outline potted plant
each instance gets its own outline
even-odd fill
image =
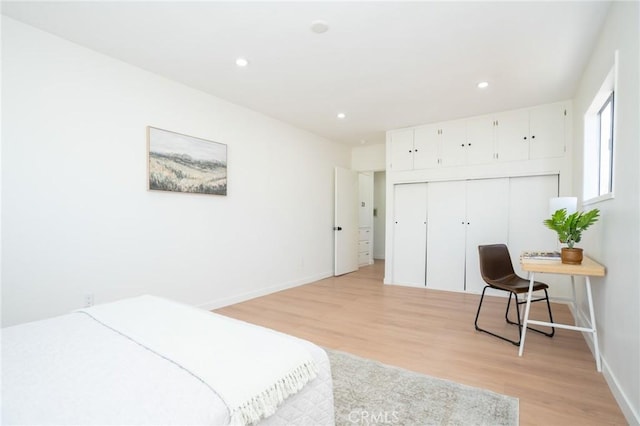
[[[582,249],[574,247],[575,243],[581,242],[582,232],[588,228],[598,220],[599,214],[599,210],[595,209],[585,212],[577,212],[567,215],[566,209],[561,209],[556,211],[552,214],[551,218],[544,220],[544,224],[550,229],[556,231],[560,242],[568,245],[561,249],[561,257],[562,263],[571,264],[581,264],[583,257]]]

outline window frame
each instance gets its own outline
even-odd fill
[[[615,95],[615,91],[611,91],[611,92],[597,113],[599,129],[598,134],[598,164],[599,168],[598,177],[598,197],[600,197],[613,192],[613,163],[614,141],[613,137],[614,133],[614,127],[615,105],[614,101]],[[602,154],[603,153],[602,114],[608,106],[610,106],[609,119],[610,124],[607,136],[607,149],[609,153],[607,178],[608,182],[607,187],[605,192],[603,192],[602,185],[603,185]]]
[[[583,158],[583,180],[582,184],[583,196],[582,206],[584,206],[615,198],[615,172],[616,131],[618,66],[618,51],[615,51],[614,64],[604,79],[602,85],[595,93],[592,101],[584,115]],[[609,180],[608,191],[601,195],[601,152],[601,113],[611,104],[611,130],[610,139]]]

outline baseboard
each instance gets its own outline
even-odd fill
[[[616,377],[609,366],[606,357],[601,353],[601,357],[602,373],[608,385],[626,420],[631,425],[640,425],[640,414],[635,411],[628,397],[622,389]],[[575,323],[579,326],[588,326],[590,323],[585,313],[578,308],[578,312],[575,312],[572,304],[567,304],[573,316]],[[582,335],[593,356],[595,356],[593,334],[583,332]],[[594,369],[595,367],[595,358],[594,360]]]
[[[333,275],[333,271],[330,271],[288,282],[282,283],[265,288],[228,297],[217,299],[198,305],[199,308],[208,310],[212,310],[249,300],[287,289],[300,286],[334,276]]]

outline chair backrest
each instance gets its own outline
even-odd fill
[[[516,275],[514,271],[509,252],[507,246],[504,244],[496,244],[492,245],[482,245],[478,246],[479,254],[479,259],[481,275],[484,281],[490,284],[493,281],[501,281],[509,277]]]

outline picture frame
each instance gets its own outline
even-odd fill
[[[147,170],[148,190],[219,195],[227,196],[227,145],[212,141],[150,126],[147,126],[147,151],[148,155]]]

